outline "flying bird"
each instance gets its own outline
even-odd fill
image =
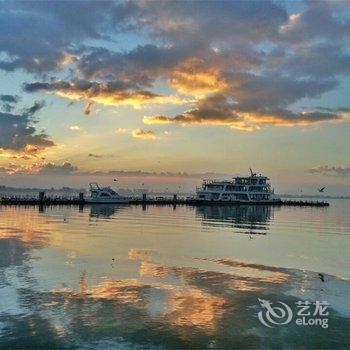
[[[326,187],[327,186],[323,187],[317,190],[322,193],[323,193]]]
[[[321,281],[324,282],[325,282],[324,277],[325,276],[321,273],[318,273],[318,275]]]
[[[117,182],[117,179],[112,180],[115,182]]]

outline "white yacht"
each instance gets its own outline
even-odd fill
[[[271,203],[280,201],[280,198],[276,197],[272,188],[269,182],[269,178],[260,174],[258,175],[250,169],[252,175],[245,177],[236,177],[231,180],[204,180],[202,186],[196,190],[196,201],[208,201],[233,202],[256,203]]]
[[[109,187],[105,187],[101,188],[97,183],[90,183],[90,191],[91,195],[90,196],[85,198],[85,202],[88,203],[108,203],[115,204],[124,203],[128,203],[130,202],[130,198],[119,195],[119,194]]]

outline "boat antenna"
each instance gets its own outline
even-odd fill
[[[252,170],[250,166],[249,170],[250,169],[251,176],[254,176],[255,175]]]

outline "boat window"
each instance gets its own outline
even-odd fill
[[[111,195],[108,193],[101,193],[100,196],[108,197]]]
[[[211,185],[207,185],[207,189],[210,190],[221,190],[223,189],[223,185],[219,185],[209,184]]]

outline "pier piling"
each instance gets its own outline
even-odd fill
[[[39,194],[39,202],[44,202],[45,198],[45,192],[44,191],[40,191]]]

